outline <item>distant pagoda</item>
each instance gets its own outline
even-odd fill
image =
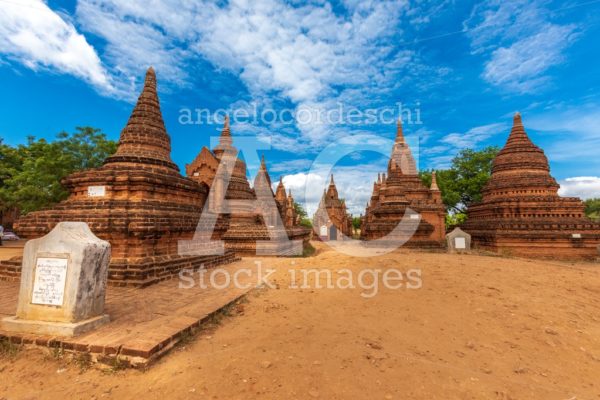
[[[413,234],[411,228],[407,230],[411,232],[405,245],[412,247],[440,247],[443,243],[445,232],[445,209],[441,197],[441,193],[433,176],[431,187],[427,188],[423,183],[418,173],[414,157],[404,137],[401,121],[398,121],[395,141],[388,165],[387,174],[378,175],[378,179],[374,184],[371,198],[366,208],[365,214],[362,218],[361,237],[366,240],[373,240],[385,237],[391,241],[395,241],[407,234],[399,224],[403,219],[411,221],[408,225],[417,224]],[[393,237],[398,233],[394,230],[398,225],[401,230],[398,237]]]
[[[531,141],[524,129],[520,113],[515,113],[513,126],[505,146],[494,159],[491,177],[482,192],[482,202],[469,206],[467,222],[463,225],[463,229],[471,234],[475,245],[481,248],[496,251],[503,251],[516,255],[567,258],[575,257],[590,258],[597,256],[596,248],[600,243],[600,223],[595,223],[585,217],[584,204],[578,197],[559,197],[558,192],[559,186],[556,181],[550,174],[549,164],[544,152]]]
[[[33,238],[45,235],[60,221],[85,221],[97,236],[110,242],[112,247],[112,256],[109,272],[109,283],[114,285],[145,286],[176,275],[183,268],[200,268],[235,259],[233,252],[228,252],[223,256],[178,256],[178,241],[192,238],[208,193],[208,186],[182,176],[170,157],[171,145],[163,120],[156,88],[156,76],[153,68],[149,68],[146,74],[144,86],[127,124],[121,133],[116,153],[106,159],[102,167],[73,173],[61,182],[70,193],[69,198],[50,209],[31,213],[17,220],[16,229],[22,237]]]
[[[247,175],[245,162],[236,156],[237,150],[234,146],[228,117],[226,117],[218,145],[211,151],[204,146],[194,161],[186,166],[186,172],[189,178],[197,182],[206,184],[211,188],[209,199],[209,211],[218,214],[212,240],[224,240],[226,248],[242,255],[257,255],[257,241],[270,241],[270,237],[267,226],[275,227],[276,217],[273,213],[279,212],[283,226],[280,235],[284,235],[290,240],[302,240],[306,246],[310,237],[310,231],[298,225],[291,195],[286,197],[282,181],[276,195],[272,191],[270,178],[263,156],[259,170],[254,182],[254,188],[250,187]],[[220,163],[234,163],[229,184],[226,188],[224,176],[218,176]],[[277,244],[273,241],[271,250],[283,255],[292,250],[288,243]],[[223,211],[221,201],[224,197],[232,207]],[[256,200],[256,207],[249,206],[248,200]],[[275,210],[269,210],[266,203],[275,204]],[[267,220],[262,216],[267,209]],[[257,197],[257,192],[263,195]]]
[[[344,201],[340,199],[338,193],[334,180],[333,175],[331,175],[330,183],[328,187],[324,192],[319,204],[318,208],[313,217],[313,228],[316,234],[322,240],[341,240],[345,237],[352,237],[352,218],[347,212],[346,205]]]

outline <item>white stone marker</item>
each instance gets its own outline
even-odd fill
[[[446,235],[447,244],[448,252],[452,253],[461,252],[466,252],[470,251],[471,245],[471,235],[463,231],[457,227],[451,232]]]
[[[45,237],[28,241],[24,249],[20,291],[16,316],[5,318],[0,321],[0,327],[3,331],[59,336],[74,336],[95,328],[109,321],[109,316],[104,314],[105,297],[111,248],[109,242],[97,238],[91,231],[85,222],[61,222]]]

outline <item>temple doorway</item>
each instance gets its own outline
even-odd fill
[[[329,240],[337,240],[337,228],[334,226],[336,225],[331,225],[329,229]]]

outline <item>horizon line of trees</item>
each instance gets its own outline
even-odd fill
[[[67,198],[69,194],[61,184],[61,180],[75,171],[100,167],[105,159],[116,152],[118,142],[108,139],[100,129],[86,126],[77,127],[73,133],[59,132],[53,142],[29,136],[26,143],[14,147],[6,144],[0,139],[0,211],[18,208],[23,214],[51,206]],[[447,211],[446,222],[447,226],[458,225],[466,220],[466,211],[469,205],[481,201],[481,192],[491,175],[492,163],[499,150],[495,145],[479,150],[463,149],[454,157],[448,169],[436,169],[437,182],[442,194],[442,198]],[[590,218],[600,221],[600,198],[592,198],[585,201],[586,215]],[[300,218],[301,225],[312,227],[312,222],[301,204],[295,203],[296,212]],[[422,182],[428,187],[431,183],[432,169],[419,172]],[[353,226],[357,229],[360,225],[360,217],[353,217]]]

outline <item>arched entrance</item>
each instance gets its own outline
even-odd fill
[[[329,240],[337,240],[337,229],[334,224],[329,227]]]

